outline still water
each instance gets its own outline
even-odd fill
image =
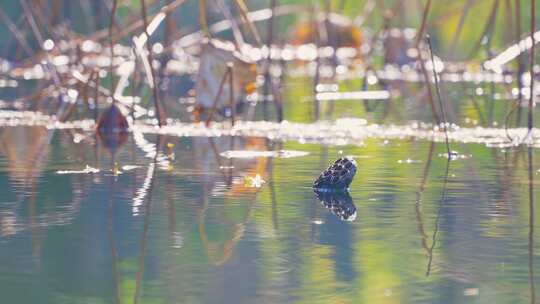
[[[50,130],[40,127],[2,127],[0,139],[0,291],[3,303],[401,303],[533,303],[538,299],[539,229],[536,206],[539,152],[525,148],[490,148],[480,144],[452,144],[460,156],[448,163],[444,144],[412,139],[367,139],[360,145],[329,145],[275,141],[254,137],[182,137],[147,135],[130,136],[122,146],[111,150],[99,143],[97,147],[72,130]],[[311,189],[312,182],[331,162],[344,155],[353,155],[358,163],[358,171],[350,189],[350,197],[335,198],[356,206],[356,218],[352,221],[343,221],[319,201]],[[285,152],[250,154],[237,152],[245,150]]]

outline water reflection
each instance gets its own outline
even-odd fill
[[[535,288],[534,265],[534,236],[535,214],[534,189],[534,185],[533,152],[530,147],[528,150],[528,179],[529,201],[529,226],[528,249],[529,253],[528,257],[529,269],[530,293],[530,303],[535,303],[536,295]]]
[[[437,238],[439,230],[439,225],[441,216],[441,212],[446,202],[447,196],[447,191],[448,175],[450,167],[450,164],[452,160],[450,155],[448,155],[448,159],[446,163],[446,168],[445,170],[441,196],[435,221],[435,227],[433,233],[431,246],[428,249],[428,261],[426,273],[426,276],[429,276],[431,274],[431,270],[433,259],[434,253],[433,251],[435,247],[437,242]]]
[[[538,257],[535,253],[537,241],[534,202],[535,167],[532,158],[536,152],[532,148],[530,161],[519,149],[505,151],[474,145],[458,146],[462,152],[474,156],[452,160],[436,156],[444,151],[444,145],[410,140],[368,141],[364,147],[350,146],[335,147],[289,142],[275,142],[261,138],[182,138],[146,135],[132,137],[113,155],[92,138],[75,143],[71,133],[60,131],[53,135],[45,164],[37,171],[20,162],[6,163],[13,155],[0,150],[0,181],[5,182],[5,194],[0,202],[0,258],[5,262],[0,267],[0,289],[7,299],[17,302],[37,301],[44,297],[72,302],[133,303],[160,299],[164,302],[335,302],[352,298],[396,302],[402,299],[414,302],[462,302],[473,296],[481,300],[497,297],[503,302],[535,299]],[[311,183],[328,161],[343,155],[355,155],[359,168],[350,193],[314,195],[325,208],[313,202]],[[225,151],[307,151],[302,157],[286,158],[258,155],[252,158],[227,158]],[[33,187],[10,188],[24,172],[34,175]],[[258,175],[268,182],[258,188],[247,187],[244,177]],[[60,171],[79,171],[87,165],[98,170],[82,174],[56,174]],[[16,150],[30,153],[34,143],[19,141]],[[115,176],[114,167],[129,169]],[[410,158],[421,162],[398,162]],[[362,220],[352,221],[361,212]],[[29,283],[36,287],[26,292]]]
[[[355,221],[357,214],[357,210],[350,195],[348,191],[342,192],[320,192],[315,190],[316,197],[323,205],[326,208],[332,213],[340,219],[344,221]]]

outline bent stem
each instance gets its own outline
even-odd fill
[[[432,65],[434,79],[436,90],[436,92],[438,100],[443,121],[444,132],[445,136],[445,142],[449,159],[451,158],[451,154],[448,137],[447,126],[447,122],[444,105],[443,104],[441,96],[439,84],[438,77],[435,66],[433,51],[431,41],[429,36],[427,36],[426,41],[428,45],[430,53],[430,57]]]

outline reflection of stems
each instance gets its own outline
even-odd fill
[[[435,143],[431,141],[428,157],[426,164],[424,168],[422,180],[417,194],[415,208],[416,217],[418,229],[422,239],[422,246],[426,251],[429,256],[429,249],[427,245],[427,235],[425,231],[422,216],[420,207],[422,200],[422,196],[425,189],[425,186],[427,179],[432,160],[434,149]]]
[[[145,204],[144,223],[143,234],[141,238],[141,243],[139,259],[139,269],[136,276],[136,283],[134,299],[134,304],[138,303],[140,291],[141,286],[142,276],[144,272],[144,261],[146,250],[146,246],[149,224],[153,192],[155,182],[156,174],[156,170],[153,170],[152,176],[148,190],[148,197],[146,205]],[[154,156],[154,169],[157,164],[157,158],[159,153],[160,147],[161,139],[158,135],[157,141],[156,152]]]
[[[108,220],[108,234],[111,252],[112,264],[114,279],[114,286],[113,286],[115,298],[115,303],[120,303],[120,297],[118,285],[119,278],[117,262],[118,260],[118,256],[114,234],[113,211],[113,196],[115,192],[115,178],[114,174],[111,174],[110,179],[110,193],[109,197]],[[111,168],[114,170],[115,157],[113,153],[111,161]]]
[[[167,198],[166,203],[167,203],[169,236],[170,241],[173,248],[176,248],[177,244],[176,235],[176,217],[175,198],[173,190],[174,188],[174,182],[170,173],[167,175],[165,193]],[[175,265],[173,256],[169,256],[169,262],[170,260],[168,279],[169,277],[169,287],[172,291],[175,287],[177,279],[175,274],[177,273]],[[171,302],[177,302],[176,299],[171,299]],[[173,294],[176,295],[176,293]]]
[[[231,175],[229,179],[224,172],[224,168],[223,166],[220,157],[219,152],[212,137],[208,137],[208,140],[210,144],[211,149],[218,165],[223,176],[225,184],[226,183],[229,187],[232,183],[232,168],[231,171]]]
[[[532,148],[530,146],[528,149],[528,168],[529,190],[529,232],[528,247],[529,259],[528,263],[529,269],[529,276],[531,299],[531,303],[535,303],[535,293],[534,270],[534,263],[533,259],[534,255],[534,225],[535,221],[534,214],[535,210],[534,205],[534,189],[533,156]]]
[[[269,158],[268,161],[267,165],[268,177],[269,181],[268,183],[270,191],[271,198],[272,214],[272,218],[273,228],[276,232],[279,228],[278,218],[277,205],[274,178],[274,173],[273,158]],[[267,142],[267,150],[270,150],[269,143],[268,139]]]
[[[36,222],[36,203],[37,187],[36,182],[32,182],[31,196],[29,200],[29,207],[30,229],[30,234],[32,242],[32,251],[34,259],[37,263],[37,268],[41,268],[41,253],[39,252],[41,247],[41,241],[39,235],[39,231],[38,226]]]
[[[428,251],[428,263],[427,267],[426,276],[429,276],[431,271],[431,267],[433,258],[433,248],[434,250],[436,244],[436,240],[439,228],[439,221],[440,219],[442,206],[446,200],[447,191],[448,171],[449,173],[450,158],[448,158],[446,166],[445,175],[443,184],[443,188],[440,202],[435,223],[435,227],[432,239],[432,244]]]

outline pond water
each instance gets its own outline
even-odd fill
[[[539,152],[525,148],[490,148],[482,144],[453,143],[452,148],[460,153],[458,158],[448,163],[444,144],[410,138],[390,140],[378,138],[367,139],[360,145],[328,145],[274,141],[259,137],[178,137],[137,133],[112,152],[98,141],[98,146],[75,140],[80,134],[72,130],[48,130],[41,127],[18,126],[3,128],[1,132],[0,177],[0,291],[4,300],[10,303],[357,303],[422,303],[495,302],[500,303],[533,302],[540,291],[535,283],[540,266],[535,202]],[[343,221],[320,202],[311,189],[312,182],[331,162],[344,155],[353,155],[358,163],[358,171],[350,189],[350,201],[343,197],[336,198],[355,205],[357,214],[353,221]],[[283,152],[250,154],[243,150]]]

